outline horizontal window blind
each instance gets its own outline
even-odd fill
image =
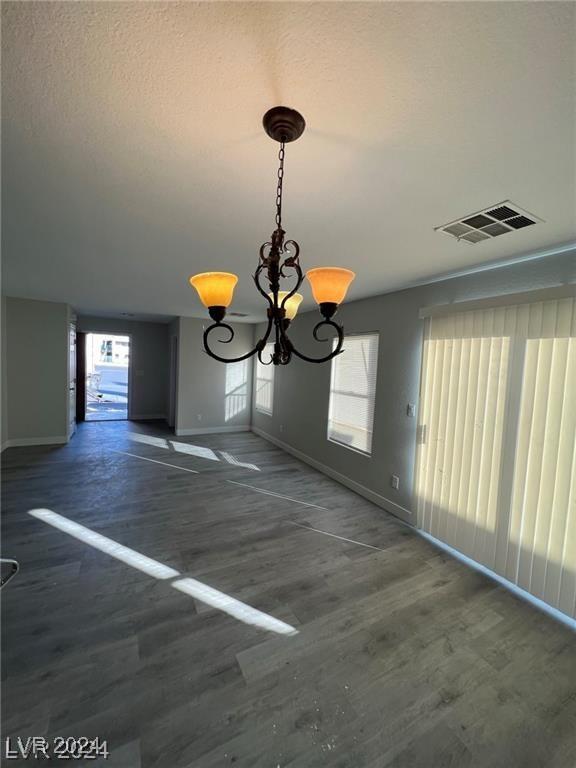
[[[431,317],[426,321],[420,401],[416,481],[418,526],[572,617],[576,614],[576,299],[566,298]]]
[[[227,422],[247,409],[248,403],[249,361],[244,359],[243,361],[228,364],[226,368],[225,391],[225,421]]]
[[[371,453],[372,441],[377,370],[378,342],[378,334],[366,334],[355,336],[345,336],[344,351],[332,360],[328,425],[328,439],[366,453]]]
[[[256,365],[255,409],[272,416],[273,402],[274,376],[274,367],[272,364],[266,365],[262,364],[258,358]],[[266,361],[271,358],[274,350],[274,343],[268,343],[265,347],[262,353],[262,358]]]

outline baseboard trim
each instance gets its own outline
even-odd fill
[[[493,571],[422,530],[417,528],[415,519],[411,520],[412,516],[411,512],[403,507],[359,484],[318,461],[258,428],[253,425],[252,432],[306,463],[379,506],[399,518],[402,523],[413,530],[420,536],[428,541],[434,546],[447,552],[470,567],[481,572],[524,600],[576,631],[576,620],[519,587]]]
[[[416,529],[417,533],[436,547],[448,553],[468,566],[480,572],[500,584],[511,592],[530,603],[540,610],[544,611],[555,619],[569,626],[572,630],[576,631],[576,618],[573,618],[528,592],[499,574],[455,549],[449,545],[420,529]]]
[[[56,436],[52,437],[44,437],[28,438],[10,439],[5,442],[2,447],[2,451],[7,448],[18,447],[67,444],[70,439],[66,436]]]
[[[316,460],[299,450],[265,432],[259,428],[252,425],[251,431],[304,462],[380,507],[412,526],[416,525],[411,511],[376,492],[338,472],[330,467]]]
[[[176,436],[190,436],[195,435],[210,434],[233,433],[250,431],[250,426],[247,425],[241,426],[219,427],[187,428],[175,429]]]
[[[167,414],[156,414],[140,415],[135,415],[129,414],[128,420],[135,421],[160,420],[167,420]]]

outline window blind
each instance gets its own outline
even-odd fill
[[[366,334],[355,336],[346,336],[343,353],[332,360],[328,424],[328,439],[366,453],[371,453],[372,442],[377,369],[378,343],[378,334]]]
[[[569,298],[498,307],[429,318],[426,322],[422,370],[416,479],[418,526],[572,617],[576,612],[576,299]]]
[[[267,365],[262,364],[257,358],[256,369],[255,406],[257,410],[267,414],[272,415],[273,403],[274,375],[274,368],[273,364]],[[267,360],[272,356],[274,349],[274,343],[268,343],[265,347],[262,353],[263,360]]]
[[[248,402],[248,389],[249,365],[248,360],[244,360],[235,363],[231,363],[226,366],[225,393],[225,421],[227,422],[239,414],[246,410]]]

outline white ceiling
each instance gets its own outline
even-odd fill
[[[428,277],[564,243],[575,238],[574,83],[574,3],[227,3],[3,2],[3,289],[6,294],[69,302],[80,311],[204,316],[204,310],[186,282],[191,273],[213,269],[235,271],[240,277],[233,309],[261,318],[263,303],[251,284],[259,247],[273,230],[277,146],[261,130],[261,116],[270,107],[282,103],[302,111],[308,123],[302,139],[287,148],[284,213],[287,236],[300,241],[302,266],[347,265],[358,273],[349,298],[358,298],[402,287]],[[432,228],[509,198],[546,222],[475,246],[458,242]],[[305,286],[306,305],[312,306],[309,288]]]

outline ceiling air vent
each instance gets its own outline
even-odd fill
[[[249,315],[246,313],[236,312],[232,311],[234,312],[227,312],[228,316],[239,317],[246,317]]]
[[[491,239],[507,233],[539,223],[543,220],[529,213],[508,200],[498,204],[466,216],[444,225],[435,228],[436,231],[444,232],[454,237],[458,240],[463,240],[472,244]]]

